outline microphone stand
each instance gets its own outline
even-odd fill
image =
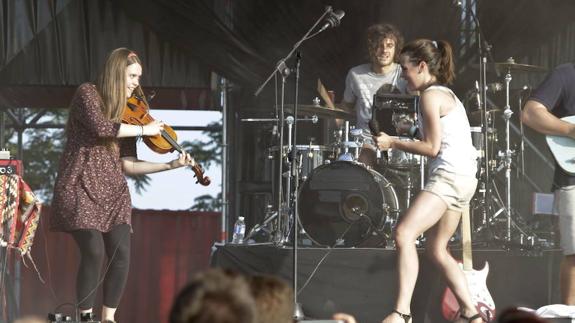
[[[263,83],[259,86],[254,95],[257,96],[261,93],[263,89],[278,72],[282,75],[281,96],[279,123],[279,147],[280,160],[277,177],[278,179],[278,192],[277,196],[278,202],[278,220],[276,226],[276,235],[274,238],[276,245],[282,245],[286,239],[284,229],[285,225],[282,223],[287,219],[282,219],[282,216],[286,213],[282,210],[284,207],[284,202],[282,196],[283,183],[282,163],[284,148],[284,142],[285,104],[284,100],[285,96],[285,87],[286,79],[290,73],[291,70],[287,67],[286,62],[305,40],[309,39],[320,33],[318,32],[311,34],[312,32],[326,16],[332,13],[333,11],[331,6],[327,6],[324,12],[316,21],[313,25],[300,40],[296,42],[289,53],[283,58],[278,61],[275,68]],[[294,122],[297,122],[297,105],[294,109]],[[288,169],[290,166],[292,162],[287,158]],[[290,191],[286,190],[289,198]],[[284,201],[289,204],[289,201]]]
[[[293,197],[292,195],[293,205],[292,211],[293,217],[293,277],[294,303],[294,320],[302,320],[305,316],[301,304],[298,303],[298,295],[297,291],[298,287],[297,271],[298,267],[298,202],[299,180],[299,173],[296,160],[297,156],[297,147],[296,143],[297,133],[297,114],[299,91],[300,65],[301,61],[301,54],[298,50],[296,57],[295,79],[294,102],[294,114],[295,118],[293,128],[293,139],[291,152],[293,164],[292,164],[291,175],[293,179]]]
[[[288,189],[287,196],[291,196],[293,201],[292,205],[293,227],[293,269],[294,311],[294,319],[299,320],[303,319],[304,315],[301,306],[298,302],[297,295],[298,288],[297,283],[298,255],[297,251],[298,245],[298,216],[297,212],[298,204],[297,194],[299,177],[296,160],[297,150],[296,136],[297,132],[299,84],[301,55],[298,51],[296,59],[295,78],[294,107],[293,112],[294,116],[292,148],[289,154],[291,154],[290,175],[288,181],[293,180],[294,185],[294,190]],[[286,62],[300,46],[303,42],[316,36],[327,28],[322,28],[312,34],[312,32],[326,16],[332,13],[333,11],[331,6],[327,6],[323,13],[301,39],[295,43],[290,52],[283,58],[279,60],[274,70],[264,82],[260,86],[255,93],[257,97],[266,85],[276,73],[286,69]],[[283,152],[283,124],[284,114],[283,85],[282,87],[281,119],[280,140],[280,152]],[[279,167],[280,179],[281,181],[281,167]],[[278,213],[278,219],[281,218],[281,213]],[[283,188],[280,184],[279,191]]]
[[[491,159],[489,147],[489,126],[488,122],[490,117],[487,105],[488,100],[487,95],[487,81],[486,68],[488,58],[493,63],[495,63],[491,52],[492,46],[486,41],[478,18],[473,9],[465,6],[464,10],[471,16],[475,25],[477,39],[479,66],[479,80],[482,102],[479,102],[479,108],[481,111],[481,130],[483,137],[484,166],[483,173],[478,175],[484,178],[484,181],[479,180],[480,190],[482,193],[482,224],[488,228],[490,224],[486,214],[489,207],[488,199],[491,191],[490,184],[490,159]],[[457,5],[463,8],[460,1]],[[501,74],[495,69],[497,76]],[[480,230],[475,231],[479,232]],[[476,6],[477,9],[477,1]]]
[[[307,40],[319,34],[319,32],[314,33],[310,36],[311,33],[327,15],[333,12],[332,8],[331,6],[327,6],[324,11],[324,12],[317,20],[314,24],[300,40],[296,42],[291,50],[285,57],[281,59],[277,62],[276,67],[268,77],[259,87],[256,91],[254,95],[258,96],[267,84],[272,79],[276,72],[280,72],[286,66],[285,63],[293,54],[305,40]]]

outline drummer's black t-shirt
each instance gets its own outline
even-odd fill
[[[542,104],[554,115],[559,118],[567,116],[575,115],[575,64],[569,63],[557,66],[546,78],[531,95],[529,99],[536,101]],[[553,188],[575,185],[575,177],[566,173],[556,164],[555,169]]]

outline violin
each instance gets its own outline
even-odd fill
[[[127,103],[122,115],[122,121],[129,124],[142,126],[150,123],[155,120],[149,113],[149,106],[141,90],[139,91],[134,91],[133,95],[127,100]],[[159,135],[151,136],[144,136],[143,139],[144,143],[152,150],[157,153],[162,154],[170,152],[177,151],[183,154],[186,153],[182,147],[177,143],[177,136],[173,128],[166,124],[164,124],[164,128]],[[207,187],[211,182],[210,178],[204,175],[203,167],[198,163],[190,167],[194,171],[197,181],[195,182]]]

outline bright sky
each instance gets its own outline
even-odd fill
[[[211,184],[206,187],[195,183],[194,172],[188,167],[148,175],[151,179],[151,183],[141,195],[135,192],[133,181],[127,180],[132,197],[133,207],[140,209],[154,209],[185,210],[190,208],[194,203],[194,199],[200,195],[209,194],[215,197],[221,190],[221,166],[212,164],[211,168],[205,170],[205,174],[211,178]],[[151,115],[157,120],[161,120],[172,127],[179,126],[205,126],[212,122],[221,120],[222,116],[220,112],[208,111],[152,110]],[[138,159],[156,162],[166,162],[176,158],[179,153],[158,154],[150,150],[141,140],[138,144]],[[195,139],[208,140],[201,131],[176,131],[179,143]]]

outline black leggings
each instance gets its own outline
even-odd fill
[[[80,264],[77,276],[76,289],[78,304],[81,310],[93,308],[97,289],[101,274],[104,255],[107,256],[110,262],[108,271],[104,273],[105,275],[103,282],[103,304],[108,307],[117,309],[127,280],[130,260],[130,227],[127,223],[113,227],[112,231],[104,233],[96,230],[80,230],[71,232],[71,233],[79,248],[81,256]],[[107,262],[104,271],[109,266]]]

